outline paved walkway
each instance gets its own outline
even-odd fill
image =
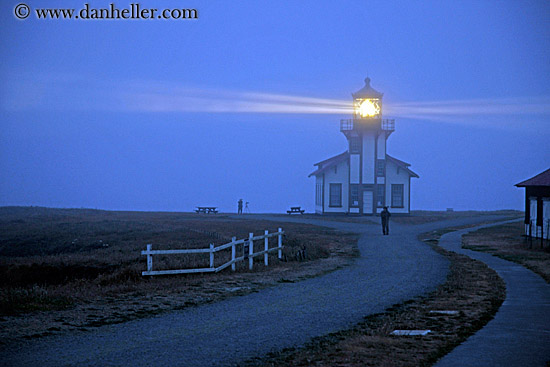
[[[448,270],[448,261],[430,248],[416,239],[417,234],[428,230],[498,218],[485,216],[480,218],[465,218],[416,226],[392,226],[390,236],[381,236],[380,225],[328,222],[304,219],[304,221],[362,234],[358,243],[360,256],[353,265],[326,275],[292,284],[283,284],[251,294],[211,304],[117,325],[106,326],[90,332],[77,332],[31,341],[17,348],[0,348],[0,366],[150,366],[155,365],[178,366],[232,366],[243,360],[287,347],[302,345],[313,337],[350,327],[367,315],[379,312],[395,304],[431,291],[445,280]]]
[[[550,361],[550,285],[533,272],[517,264],[484,253],[461,249],[461,236],[473,229],[449,233],[442,237],[440,245],[445,248],[481,261],[496,271],[504,280],[506,284],[506,299],[493,319],[482,329],[439,361],[435,367],[466,366],[547,366]]]

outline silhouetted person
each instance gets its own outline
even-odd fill
[[[238,214],[242,214],[243,210],[243,201],[244,200],[240,199],[238,201]]]
[[[386,205],[381,212],[380,214],[382,227],[383,235],[389,235],[389,219],[391,215],[392,214],[388,211],[388,207]]]

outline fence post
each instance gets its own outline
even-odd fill
[[[236,249],[235,245],[236,237],[232,237],[232,244],[231,248],[232,254],[231,253],[232,266],[231,264],[232,271],[235,271],[236,269],[236,265],[234,261],[235,261],[236,253]]]
[[[269,238],[267,236],[269,232],[267,231],[269,230],[265,230],[264,235],[265,233],[265,246],[264,251],[265,249],[264,260],[265,266],[268,266],[268,249],[269,247],[268,242]]]
[[[213,268],[214,266],[214,244],[211,243],[210,246],[210,268]]]
[[[541,225],[541,249],[543,248],[544,234],[544,225],[542,224],[545,224],[541,221],[542,222]]]
[[[279,231],[278,238],[278,258],[281,259],[282,259],[282,228],[278,228],[278,233]]]
[[[147,271],[150,272],[153,270],[153,263],[152,254],[150,254],[150,253],[152,249],[152,244],[147,244]]]
[[[253,233],[249,233],[249,270],[252,270],[253,268]]]
[[[533,247],[533,221],[532,218],[529,222],[529,248]]]

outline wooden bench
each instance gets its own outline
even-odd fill
[[[209,207],[197,206],[197,209],[194,211],[197,213],[207,213],[205,214],[214,213],[214,214],[218,213],[217,208],[218,207]]]
[[[304,214],[305,210],[300,207],[291,207],[289,211],[288,209],[287,212],[289,215],[296,213],[297,214]]]

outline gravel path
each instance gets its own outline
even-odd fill
[[[483,220],[497,220],[502,217],[485,216],[474,218],[464,218],[415,226],[391,226],[391,236],[381,236],[380,225],[331,222],[293,218],[288,220],[322,225],[362,234],[358,244],[361,255],[352,266],[326,275],[292,284],[284,284],[255,293],[207,305],[122,324],[106,326],[90,332],[77,332],[30,341],[16,348],[3,348],[0,352],[0,365],[5,366],[148,366],[155,365],[178,366],[232,366],[246,359],[284,348],[303,344],[312,338],[349,327],[367,315],[379,312],[395,304],[429,292],[445,280],[448,269],[448,261],[415,238],[418,234],[433,229],[457,225],[477,223]]]
[[[483,262],[496,271],[506,284],[506,299],[495,316],[486,326],[448,354],[437,363],[435,367],[470,366],[550,366],[550,286],[538,275],[518,264],[501,259],[486,253],[467,250],[461,248],[461,236],[471,230],[462,230],[444,235],[441,239],[440,246],[455,252],[463,254]],[[475,231],[481,227],[470,229]]]

